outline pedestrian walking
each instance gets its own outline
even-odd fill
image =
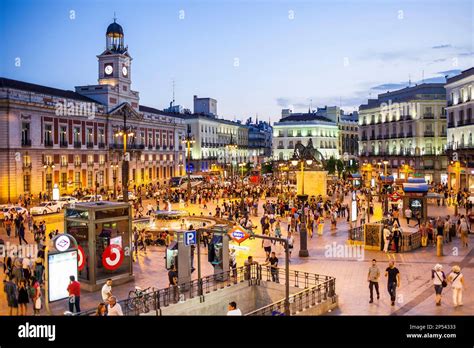
[[[384,224],[383,234],[383,238],[384,246],[383,251],[386,253],[388,253],[388,250],[391,239],[391,232],[386,224],[385,226]]]
[[[80,284],[79,282],[75,280],[75,276],[71,275],[70,278],[70,282],[67,288],[67,289],[69,295],[68,302],[69,308],[69,312],[74,313],[74,307],[77,313],[81,312],[80,308]]]
[[[120,304],[116,302],[118,301],[117,300],[115,296],[111,296],[109,299],[109,303],[107,306],[107,316],[123,316],[123,312]]]
[[[465,288],[464,277],[462,273],[461,274],[461,270],[460,266],[456,265],[452,267],[452,271],[447,278],[449,283],[451,284],[453,300],[453,304],[455,308],[458,306],[462,306],[463,304],[462,298],[463,292]]]
[[[10,316],[14,315],[18,315],[18,288],[14,281],[14,276],[10,275],[8,280],[4,280],[4,292],[6,295],[7,303],[9,310],[9,314]]]
[[[101,290],[101,293],[102,299],[104,303],[108,303],[109,298],[112,296],[112,279],[109,278],[103,286]]]
[[[367,280],[369,282],[370,298],[370,299],[369,303],[373,303],[373,289],[375,288],[377,296],[377,301],[380,297],[379,290],[379,285],[378,281],[380,276],[380,271],[376,263],[376,262],[375,258],[374,260],[373,258],[371,267],[369,267],[368,275]]]
[[[389,268],[388,266],[385,273],[385,277],[387,277],[387,289],[390,295],[391,302],[391,306],[395,306],[396,295],[396,291],[397,287],[400,287],[400,274],[399,270],[395,267],[395,263],[393,260],[389,262]]]
[[[412,217],[412,211],[408,206],[407,208],[404,213],[405,213],[405,216],[407,223],[408,226],[410,222],[410,220]]]
[[[436,264],[433,269],[431,273],[431,278],[432,278],[435,291],[435,300],[436,306],[440,306],[441,305],[441,301],[442,293],[443,288],[447,286],[447,283],[445,274],[442,270],[442,265],[438,264]]]
[[[242,312],[241,311],[237,306],[236,302],[233,301],[228,304],[228,310],[227,315],[230,316],[242,316]]]
[[[468,239],[469,227],[465,218],[463,214],[461,217],[461,219],[458,228],[458,232],[460,235],[462,247],[468,247]]]
[[[18,288],[18,295],[19,315],[24,317],[27,313],[27,305],[29,302],[29,297],[28,290],[26,286],[26,282],[22,279],[19,283]]]

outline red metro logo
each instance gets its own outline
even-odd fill
[[[121,265],[123,262],[124,258],[124,254],[123,250],[120,246],[115,244],[110,244],[105,250],[102,256],[102,263],[105,268],[112,271],[118,269]]]
[[[239,244],[241,243],[250,237],[250,235],[240,227],[234,227],[228,234],[231,239]]]

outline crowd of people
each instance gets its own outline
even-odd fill
[[[337,235],[339,223],[347,221],[349,228],[357,228],[363,226],[374,214],[374,194],[367,189],[355,188],[351,180],[337,180],[327,184],[327,197],[312,196],[303,202],[298,198],[295,187],[267,179],[258,185],[238,180],[223,182],[204,182],[200,186],[191,188],[189,198],[187,188],[175,188],[165,185],[136,185],[130,188],[137,198],[132,202],[135,217],[150,216],[160,210],[171,210],[172,205],[181,209],[192,205],[200,211],[200,216],[210,216],[226,220],[245,229],[252,234],[256,233],[266,236],[277,238],[277,240],[263,239],[261,245],[265,253],[265,263],[272,271],[272,280],[278,282],[278,258],[276,253],[278,244],[287,245],[290,259],[296,237],[305,231],[310,239],[317,235],[323,235],[326,224],[330,224],[330,235]],[[4,287],[11,312],[15,312],[15,308],[20,308],[19,313],[26,313],[19,304],[32,303],[35,314],[41,307],[41,287],[44,281],[44,245],[46,238],[46,222],[33,219],[28,213],[12,213],[10,218],[5,220],[3,224],[8,238],[19,238],[19,243],[27,243],[25,231],[31,233],[35,242],[39,247],[39,252],[34,261],[28,258],[4,259]],[[469,216],[472,206],[466,192],[455,193],[443,185],[433,185],[431,189],[441,195],[438,202],[440,206],[457,204],[466,208],[466,215],[459,214],[433,219],[422,219],[418,211],[412,211],[408,208],[402,212],[399,204],[391,204],[383,220],[383,251],[400,252],[403,232],[400,219],[405,216],[409,228],[411,221],[415,221],[422,238],[422,245],[435,245],[437,236],[442,236],[445,243],[450,243],[458,234],[464,247],[468,247],[468,234],[470,230],[470,221]],[[167,230],[153,235],[134,226],[132,241],[134,260],[142,252],[146,254],[148,246],[168,246],[174,241],[175,235]],[[121,313],[120,306],[115,297],[109,295],[98,307],[97,315],[109,315],[114,312]],[[204,228],[199,245],[208,246],[213,236]],[[71,312],[79,311],[80,295],[72,293],[70,298],[75,297],[74,302],[69,302]],[[356,202],[357,216],[354,224],[349,203],[354,197]],[[231,250],[229,261],[231,269],[237,268],[235,250]],[[27,207],[35,197],[25,196],[20,198],[19,204]],[[60,232],[56,230],[50,233],[50,239]],[[142,207],[144,198],[148,200],[146,208]],[[392,271],[388,269],[388,277],[393,280]],[[82,191],[74,193],[79,196],[88,192]],[[259,218],[259,224],[254,224],[255,218]],[[394,292],[392,283],[389,292]],[[71,280],[71,284],[75,284],[78,280]],[[181,229],[189,229],[188,225]],[[40,199],[46,199],[43,194]],[[77,289],[77,285],[70,288]]]

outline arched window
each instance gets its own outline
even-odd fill
[[[464,133],[461,134],[461,139],[460,146],[463,147],[464,145]]]

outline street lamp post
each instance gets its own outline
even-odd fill
[[[116,187],[117,175],[118,165],[119,164],[115,163],[113,165],[112,163],[113,177],[113,194],[115,200],[117,196]]]
[[[195,144],[195,140],[194,138],[191,134],[190,132],[190,128],[188,126],[188,130],[187,135],[183,141],[182,140],[183,144],[186,144],[187,148],[187,178],[188,176],[187,185],[187,201],[189,201],[191,196],[191,181],[190,177],[191,171],[190,163],[191,159],[191,144]]]
[[[302,216],[302,227],[300,230],[300,244],[299,257],[308,257],[309,253],[307,247],[307,237],[306,220],[305,207],[308,196],[304,192],[304,169],[305,161],[310,166],[313,162],[313,158],[306,158],[302,157],[298,158],[298,156],[294,155],[291,161],[292,165],[296,167],[299,161],[300,162],[300,166],[302,182],[302,186],[301,195],[297,195],[301,202]]]
[[[127,126],[126,122],[127,118],[126,114],[124,114],[123,126],[119,126],[115,127],[116,132],[115,137],[122,137],[123,147],[122,173],[122,186],[123,202],[129,202],[128,195],[129,173],[129,156],[127,153],[127,148],[128,138],[134,137],[134,132],[136,127],[131,126]]]
[[[46,171],[46,174],[51,174],[52,171],[55,167],[54,163],[45,162],[43,166],[43,167]],[[53,199],[52,198],[52,177],[50,181],[47,175],[47,180],[46,180],[48,195],[49,200]]]

